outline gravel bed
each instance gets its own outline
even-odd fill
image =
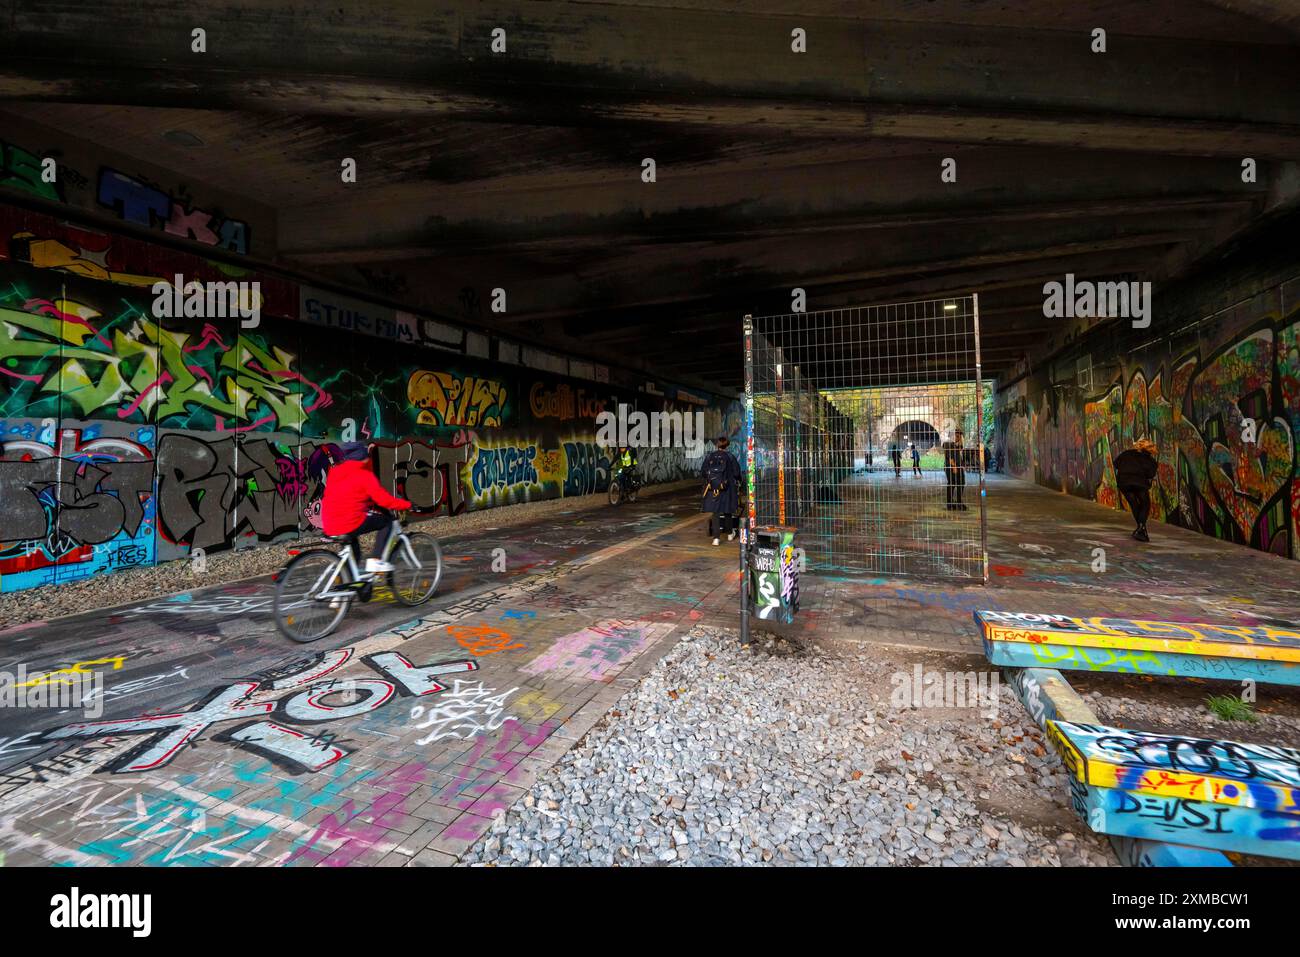
[[[1103,723],[1116,727],[1138,729],[1156,733],[1235,741],[1295,748],[1300,740],[1300,717],[1295,716],[1291,690],[1261,686],[1258,692],[1260,699],[1255,710],[1256,722],[1221,719],[1203,703],[1191,704],[1158,703],[1151,699],[1140,700],[1111,692],[1092,691],[1082,696]],[[1281,701],[1273,700],[1275,695],[1288,695]],[[1229,688],[1229,693],[1241,693],[1239,688]],[[1289,713],[1280,713],[1284,707]]]
[[[780,865],[1108,865],[1116,862],[1105,840],[1086,830],[1067,807],[1065,771],[1008,686],[1000,686],[997,717],[974,709],[898,708],[891,704],[892,676],[924,661],[926,670],[955,668],[921,652],[848,653],[798,648],[770,638],[742,650],[733,631],[699,627],[683,639],[594,728],[503,815],[461,861],[469,865]],[[954,670],[970,670],[969,658]]]
[[[197,574],[188,561],[173,561],[154,566],[129,569],[77,581],[0,594],[0,627],[103,609],[180,592],[272,574],[287,561],[289,549],[301,549],[321,541],[313,537],[207,555],[205,571]],[[517,525],[576,510],[599,508],[608,504],[604,494],[561,498],[464,512],[456,516],[443,516],[417,525],[444,538],[484,529]],[[642,491],[643,498],[697,484],[690,481],[653,486]],[[362,540],[369,546],[370,536]]]

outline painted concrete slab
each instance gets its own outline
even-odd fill
[[[1155,794],[1265,810],[1300,813],[1300,751],[1286,747],[1161,734],[1066,721],[1051,721],[1048,728],[1049,739],[1073,775],[1086,784],[1135,792],[1141,795]]]
[[[1059,672],[1050,669],[1004,668],[1002,674],[1013,688],[1036,723],[1047,733],[1056,722],[1096,723],[1095,715]],[[1110,843],[1124,866],[1155,867],[1231,867],[1232,863],[1222,854],[1214,850],[1166,843],[1149,835],[1129,835],[1109,832]],[[1071,777],[1071,805],[1077,813],[1087,804],[1081,800],[1083,784]]]
[[[1300,860],[1300,752],[1290,748],[1158,734],[1064,721],[1048,722],[1049,738],[1070,772],[1071,805],[1094,831],[1134,838],[1170,841],[1216,850]]]
[[[1129,838],[1177,842],[1214,850],[1300,860],[1300,815],[1154,794],[1136,794],[1122,790],[1086,785],[1072,779],[1071,794],[1074,809],[1095,831]]]
[[[1035,614],[981,610],[974,614],[985,638],[991,641],[1162,652],[1190,655],[1255,659],[1300,664],[1300,630],[1266,624],[1255,626],[1095,617],[1086,618],[1065,615]]]
[[[1300,685],[1300,630],[1267,623],[1256,625],[1218,624],[993,611],[985,609],[974,612],[986,655],[992,663],[1009,666],[1254,681],[1279,684]]]

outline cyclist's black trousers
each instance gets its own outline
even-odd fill
[[[378,532],[372,555],[377,559],[382,558],[390,536],[393,518],[391,514],[384,512],[372,511],[362,523],[348,535],[348,539],[354,553],[359,559],[361,555],[359,537],[370,532]]]

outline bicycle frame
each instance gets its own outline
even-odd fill
[[[335,589],[344,570],[349,573],[349,578],[345,585],[363,581],[374,581],[375,574],[364,572],[358,564],[354,551],[348,542],[340,548],[338,561],[315,582],[310,593],[317,600],[355,597],[355,592],[346,589],[337,591]],[[416,569],[422,566],[410,545],[406,534],[399,521],[394,518],[382,559],[387,561],[400,545],[406,558]]]

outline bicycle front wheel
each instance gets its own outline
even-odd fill
[[[285,566],[276,583],[274,606],[277,627],[281,634],[297,642],[310,642],[324,637],[332,632],[346,613],[351,602],[347,596],[321,598],[340,560],[336,554],[320,549],[298,554]],[[336,580],[332,591],[342,592],[343,582]]]
[[[437,539],[425,533],[410,533],[393,549],[390,560],[395,570],[388,575],[388,584],[397,600],[404,605],[418,605],[428,600],[435,592],[440,582],[443,570],[443,560],[441,546]]]
[[[610,482],[608,489],[608,500],[611,505],[618,505],[621,498],[621,484],[616,480]]]

